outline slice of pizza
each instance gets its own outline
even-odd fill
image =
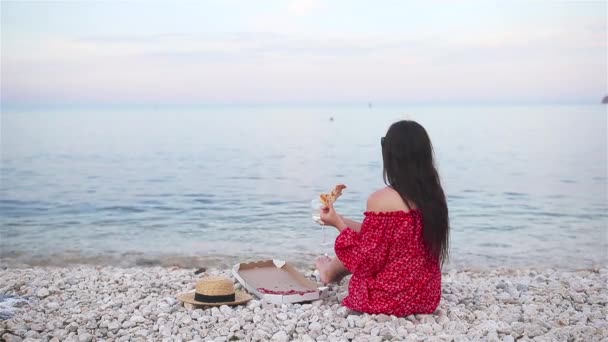
[[[338,197],[340,197],[343,189],[346,189],[346,186],[343,184],[339,184],[328,194],[322,194],[320,195],[320,199],[324,206],[328,206],[336,201]]]

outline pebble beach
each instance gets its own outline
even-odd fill
[[[0,272],[0,335],[4,341],[250,341],[498,341],[600,341],[608,339],[608,268],[574,271],[519,269],[469,270],[451,270],[443,273],[443,294],[440,306],[434,314],[403,317],[361,314],[341,306],[340,301],[347,295],[348,278],[330,288],[329,297],[312,302],[277,305],[266,303],[255,298],[245,305],[237,306],[186,308],[175,298],[178,293],[193,289],[197,278],[208,275],[230,275],[228,270],[214,269],[197,274],[193,269],[157,267],[118,268],[87,265],[68,267],[4,267]],[[301,270],[306,276],[313,277],[313,270]]]

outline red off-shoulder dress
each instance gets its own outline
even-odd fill
[[[423,240],[423,224],[422,213],[418,210],[407,211],[379,212],[366,212],[359,234],[348,227],[340,233],[335,242],[335,253],[352,275],[349,286],[349,292],[342,304],[352,310],[374,314],[383,314],[399,316],[406,316],[412,314],[429,314],[434,312],[439,304],[441,295],[441,272],[439,260],[430,253]]]

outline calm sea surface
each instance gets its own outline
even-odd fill
[[[415,119],[427,128],[433,142],[440,172],[448,198],[452,231],[451,267],[534,267],[583,268],[606,262],[608,246],[607,163],[607,106],[584,106],[540,106],[284,107],[220,107],[197,109],[4,111],[1,120],[0,254],[3,263],[62,264],[78,262],[149,265],[226,266],[238,261],[260,258],[283,258],[302,265],[332,248],[322,247],[322,229],[311,220],[310,200],[341,182],[349,187],[336,205],[339,211],[354,219],[361,219],[368,194],[383,186],[380,140],[392,122],[403,118]],[[328,229],[329,239],[337,235]]]

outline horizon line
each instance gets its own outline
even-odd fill
[[[547,101],[436,101],[388,101],[334,102],[316,101],[306,102],[302,101],[286,102],[190,102],[177,103],[171,102],[146,103],[132,102],[106,103],[5,103],[0,101],[0,111],[16,109],[68,109],[72,108],[77,109],[89,108],[93,109],[132,108],[185,108],[222,107],[244,107],[248,106],[263,107],[298,106],[308,107],[331,106],[338,106],[351,107],[356,106],[367,107],[371,109],[375,107],[410,106],[495,106],[562,105],[602,105],[602,98],[595,101],[581,99],[577,100]]]

